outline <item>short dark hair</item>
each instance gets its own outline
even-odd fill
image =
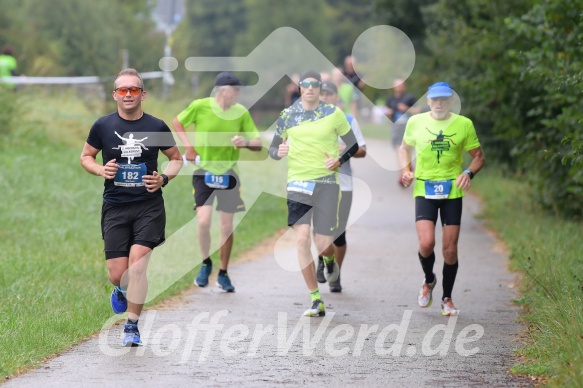
[[[1,53],[5,55],[13,55],[14,51],[12,46],[8,44],[5,44],[2,48],[2,49]]]
[[[118,78],[125,75],[129,75],[138,77],[140,81],[140,86],[143,90],[143,86],[144,87],[142,78],[139,72],[136,70],[132,68],[128,68],[121,70],[117,75],[114,81],[114,88],[116,88],[116,82]]]

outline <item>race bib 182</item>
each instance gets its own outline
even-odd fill
[[[114,178],[114,185],[124,187],[138,187],[146,185],[142,182],[142,177],[147,174],[147,169],[145,163],[135,164],[124,164],[118,163],[119,168]]]

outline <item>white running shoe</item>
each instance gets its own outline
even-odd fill
[[[335,257],[333,256],[331,260],[327,262],[325,257],[324,259],[324,263],[325,271],[324,270],[325,277],[329,284],[330,283],[336,283],[340,275],[340,269],[337,262],[336,261]]]
[[[303,315],[305,316],[312,317],[320,317],[325,316],[325,307],[323,301],[319,299],[312,301],[312,305],[311,308],[305,311]]]
[[[437,279],[436,278],[436,277],[434,273],[434,281],[430,284],[425,283],[425,280],[423,283],[418,296],[418,303],[421,308],[427,308],[431,306],[432,302],[432,292],[436,284]]]
[[[441,312],[443,316],[458,316],[459,314],[459,310],[455,308],[451,298],[446,298],[441,302],[441,307],[442,311]]]

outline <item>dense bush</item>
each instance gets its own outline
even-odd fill
[[[0,137],[10,132],[16,116],[18,106],[17,102],[18,94],[11,89],[0,86]]]
[[[502,161],[531,181],[539,202],[557,214],[578,218],[583,216],[583,130],[581,126],[583,115],[581,96],[583,84],[583,50],[581,43],[583,36],[582,3],[574,0],[527,1],[481,0],[472,1],[440,0],[423,10],[428,27],[426,44],[437,59],[435,71],[439,78],[449,80],[462,98],[464,111],[476,124],[488,158]]]

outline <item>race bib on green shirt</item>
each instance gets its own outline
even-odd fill
[[[452,186],[452,180],[441,180],[437,181],[431,180],[425,180],[425,199],[447,199],[450,193]]]

